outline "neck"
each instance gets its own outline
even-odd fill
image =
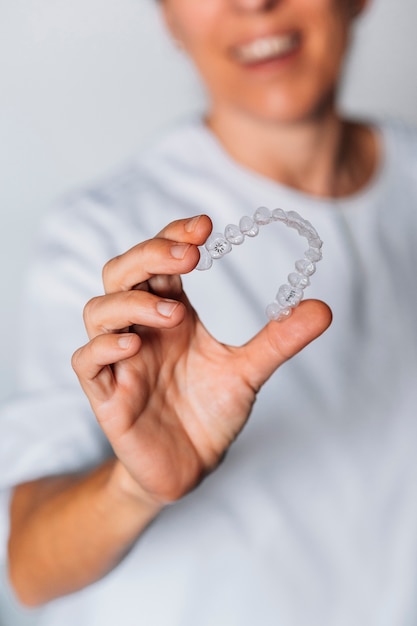
[[[311,120],[281,124],[260,121],[256,119],[237,115],[217,114],[214,109],[207,121],[209,126],[232,157],[242,165],[280,183],[315,196],[339,197],[353,194],[369,182],[375,170],[378,157],[375,139],[370,129],[355,123],[345,121],[332,110]]]

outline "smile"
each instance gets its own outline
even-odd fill
[[[285,56],[292,52],[300,46],[300,37],[295,33],[287,33],[285,34],[275,35],[256,39],[249,43],[235,48],[234,51],[235,57],[241,62],[247,64],[262,62],[280,58]]]

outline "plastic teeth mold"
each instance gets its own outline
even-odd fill
[[[281,321],[289,317],[293,309],[298,306],[304,296],[304,289],[310,285],[310,278],[316,270],[316,263],[322,259],[322,242],[316,230],[311,223],[303,218],[295,211],[286,212],[279,208],[271,210],[266,207],[259,207],[252,217],[244,216],[240,219],[239,225],[228,224],[222,233],[211,233],[204,245],[199,247],[200,253],[200,260],[196,268],[198,270],[209,270],[213,263],[232,251],[233,246],[241,245],[247,237],[254,237],[258,235],[262,227],[274,222],[280,222],[295,230],[308,241],[308,247],[304,254],[304,258],[295,261],[295,270],[288,275],[288,282],[280,286],[274,300],[266,308],[266,315],[269,320]]]

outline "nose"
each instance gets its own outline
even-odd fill
[[[235,9],[242,11],[253,12],[257,12],[266,11],[271,9],[282,0],[231,0],[232,4]]]

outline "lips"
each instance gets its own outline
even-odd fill
[[[294,31],[290,33],[278,34],[256,38],[250,42],[233,48],[233,56],[241,63],[249,65],[273,60],[277,60],[286,56],[298,49],[300,45],[300,35]]]

